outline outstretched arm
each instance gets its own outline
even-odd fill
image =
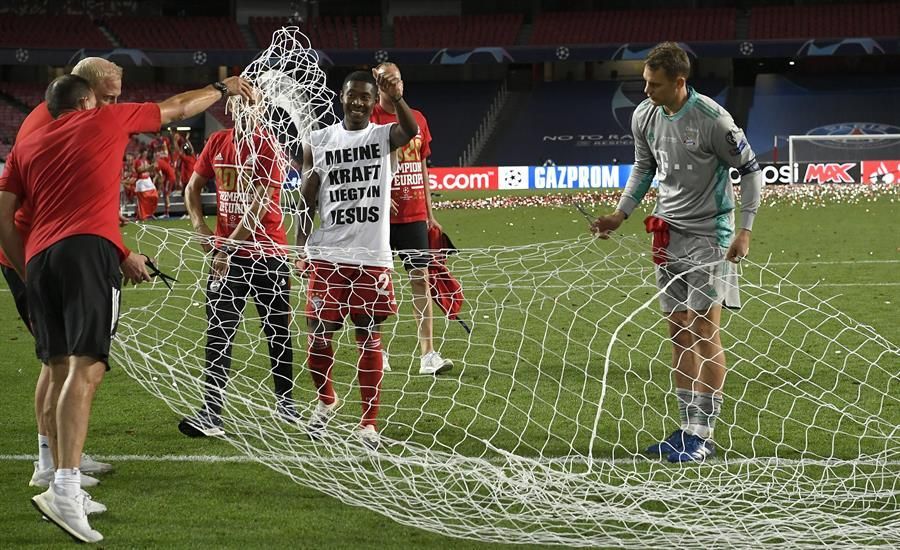
[[[212,84],[200,89],[184,92],[158,103],[160,110],[162,125],[195,116],[205,111],[223,97],[238,95],[250,102],[252,98],[252,88],[248,82],[237,76],[228,78],[221,82],[225,88],[224,94]]]

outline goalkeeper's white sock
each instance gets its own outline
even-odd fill
[[[38,469],[42,470],[51,469],[54,467],[52,453],[49,444],[49,436],[38,434],[38,446],[39,450],[38,457]]]
[[[722,395],[715,395],[711,393],[697,392],[687,409],[688,415],[688,425],[687,432],[705,439],[712,439],[716,421],[720,413],[723,400]]]
[[[686,430],[689,424],[688,413],[688,407],[693,399],[693,391],[689,389],[677,388],[676,393],[678,404],[679,416],[682,430]]]

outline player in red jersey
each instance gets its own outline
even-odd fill
[[[195,164],[197,159],[192,145],[188,139],[185,139],[182,148],[179,164],[180,180],[182,188],[186,187],[194,170]]]
[[[61,388],[57,402],[48,397],[56,412],[57,468],[49,489],[31,500],[42,515],[79,541],[96,542],[104,538],[88,524],[79,468],[94,394],[108,367],[109,344],[116,327],[122,278],[119,265],[129,254],[119,231],[119,178],[121,164],[130,134],[156,130],[163,123],[198,114],[226,95],[242,94],[249,99],[249,85],[236,76],[223,83],[179,95],[160,103],[110,105],[96,110],[96,97],[85,79],[67,74],[54,80],[47,90],[47,108],[54,120],[17,142],[9,156],[4,177],[0,179],[0,245],[26,286],[29,318],[35,335],[37,356],[50,367],[51,387]],[[32,225],[25,241],[13,221],[18,204],[27,202],[33,209]],[[149,279],[146,269],[133,282]]]
[[[224,434],[221,414],[224,403],[223,391],[227,383],[231,366],[231,348],[248,296],[252,296],[266,336],[275,391],[275,411],[285,421],[296,423],[298,419],[292,395],[293,378],[292,374],[293,348],[290,326],[290,266],[286,253],[287,242],[279,200],[283,178],[275,159],[280,149],[273,137],[259,134],[241,142],[240,150],[236,150],[234,128],[213,133],[207,141],[185,190],[185,203],[194,228],[201,238],[204,250],[212,253],[210,273],[207,282],[206,312],[208,321],[205,360],[206,389],[204,407],[193,416],[182,419],[177,428],[191,438]],[[210,230],[203,215],[201,192],[209,180],[216,182],[217,214],[215,232]]]
[[[50,408],[44,406],[50,387],[50,368],[43,364],[38,378],[35,390],[35,413],[38,429],[38,458],[29,484],[38,487],[48,487],[53,476],[55,460],[53,447],[54,441],[52,430],[55,425],[55,420],[50,413]],[[115,103],[121,92],[122,68],[107,60],[96,56],[82,59],[71,72],[88,80],[97,100],[98,107]],[[31,330],[29,318],[25,284],[0,250],[0,268],[9,286],[18,311],[27,328]],[[26,118],[17,134],[17,140],[23,140],[36,130],[53,121],[45,102],[41,102]],[[130,254],[120,266],[126,278],[133,279],[144,271],[144,257],[137,254]],[[27,205],[23,205],[16,212],[15,224],[22,237],[27,236],[31,223],[31,212]],[[82,455],[82,472],[90,474],[102,473],[112,470],[111,465],[93,460],[89,455]],[[97,480],[88,476],[83,476],[84,485],[96,484]],[[59,388],[52,388],[54,395],[58,395]]]
[[[170,213],[170,196],[175,190],[176,177],[174,169],[170,161],[168,149],[168,141],[162,138],[155,152],[155,162],[156,172],[155,181],[158,193],[162,195],[164,203],[164,214],[167,218]]]
[[[453,362],[444,358],[433,347],[433,307],[429,288],[428,267],[431,260],[428,242],[428,231],[432,226],[441,229],[434,217],[432,209],[426,160],[430,153],[431,136],[425,117],[419,110],[411,109],[419,126],[419,133],[406,145],[398,150],[398,166],[391,186],[392,215],[390,224],[390,238],[391,248],[397,251],[409,276],[413,297],[413,311],[418,329],[418,337],[421,353],[419,374],[439,374],[452,368]],[[380,124],[397,123],[397,112],[388,96],[382,94],[372,113],[371,121]],[[399,67],[387,61],[375,69],[401,78]]]

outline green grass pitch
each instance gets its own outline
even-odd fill
[[[110,548],[259,548],[282,547],[313,548],[480,548],[492,545],[454,539],[398,524],[373,511],[348,506],[254,462],[199,462],[189,456],[235,457],[235,448],[220,440],[187,440],[176,431],[177,417],[161,402],[136,385],[121,369],[112,369],[96,397],[86,450],[97,456],[136,455],[147,459],[115,462],[116,469],[91,493],[111,509],[91,522],[106,538],[103,545]],[[896,190],[874,201],[807,206],[785,199],[760,209],[751,247],[751,258],[758,262],[769,257],[786,273],[789,263],[797,262],[789,279],[798,284],[820,283],[814,293],[856,320],[873,327],[890,342],[900,342],[898,307],[900,300],[900,202]],[[0,547],[33,548],[66,548],[71,542],[60,530],[42,521],[27,501],[36,491],[26,485],[33,465],[24,455],[35,455],[33,392],[38,369],[30,336],[19,321],[6,287],[0,284],[0,339],[2,343],[0,416],[4,419],[0,433],[0,475],[5,480],[0,498]],[[585,233],[587,222],[572,208],[534,206],[513,208],[441,209],[436,215],[459,248],[520,245],[572,238]],[[123,310],[144,303],[150,294],[129,288],[123,292]],[[638,214],[624,226],[624,233],[639,234],[644,231]],[[186,222],[165,221],[162,226],[186,228]],[[295,360],[295,374],[301,370],[302,349]],[[448,194],[441,198],[451,200],[468,195]]]

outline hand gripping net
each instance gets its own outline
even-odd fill
[[[645,458],[638,452],[677,426],[667,325],[657,306],[658,293],[645,241],[626,237],[605,241],[584,238],[518,247],[470,248],[450,257],[450,268],[466,290],[466,315],[473,328],[469,335],[456,324],[435,319],[435,339],[457,366],[449,377],[420,376],[408,278],[394,276],[400,313],[382,327],[393,370],[382,379],[379,451],[367,451],[354,435],[361,414],[356,379],[357,349],[350,330],[335,334],[334,387],[342,403],[323,441],[309,441],[303,423],[286,422],[278,413],[273,400],[267,347],[255,309],[246,307],[234,344],[224,414],[226,440],[242,452],[302,484],[405,524],[452,536],[489,541],[631,548],[666,547],[895,547],[900,544],[900,355],[896,345],[770,267],[744,261],[740,281],[744,308],[723,314],[721,334],[728,365],[723,412],[716,429],[717,458],[704,464],[680,466]],[[182,417],[193,414],[202,403],[207,259],[190,232],[142,224],[138,248],[157,256],[161,265],[178,265],[178,284],[171,292],[155,282],[148,303],[123,313],[112,357],[130,376]],[[307,136],[330,98],[312,52],[290,30],[277,32],[272,46],[246,72],[268,103],[279,105],[301,129],[295,142],[283,137],[288,120],[259,108],[236,106],[235,116],[278,137],[282,152]],[[290,298],[295,353],[293,392],[302,419],[310,417],[317,397],[305,365],[304,292]]]

